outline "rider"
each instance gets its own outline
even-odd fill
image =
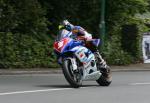
[[[63,21],[59,27],[60,30],[62,28],[68,30],[66,31],[71,31],[73,35],[69,36],[71,35],[68,36],[75,38],[76,40],[80,40],[84,41],[86,47],[90,49],[92,52],[96,52],[97,50],[96,45],[97,47],[99,43],[99,39],[95,39],[95,42],[92,41],[92,34],[88,33],[85,29],[80,26],[75,26],[70,23],[66,20],[63,20]],[[64,38],[66,35],[63,35]],[[93,45],[94,42],[95,45]]]
[[[100,63],[103,68],[107,68],[105,67],[107,66],[105,60],[104,62],[104,58],[103,60],[102,58],[98,51],[94,45],[91,46],[92,42],[91,39],[92,41],[92,35],[89,33],[84,29],[80,26],[75,26],[71,24],[68,20],[62,20],[64,21],[60,24],[62,25],[59,25],[59,29],[66,29],[67,31],[71,31],[72,32],[72,36],[76,39],[79,40],[83,40],[85,42],[85,46],[91,50],[98,53],[98,55],[101,61]],[[94,49],[92,48],[90,47],[94,47]]]
[[[67,30],[68,31],[72,31],[73,35],[73,37],[74,35],[76,39],[81,39],[79,40],[83,39],[82,40],[92,39],[92,35],[88,33],[86,33],[88,32],[84,30],[86,29],[84,29],[80,26],[75,26],[68,22],[68,20],[63,20],[63,21],[60,26],[59,29],[61,29],[62,28]]]

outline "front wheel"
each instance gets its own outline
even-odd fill
[[[77,72],[73,71],[73,69],[72,64],[70,59],[65,59],[63,63],[63,67],[62,70],[64,75],[66,79],[72,87],[77,88],[79,88],[80,87],[82,83],[81,76],[80,72]]]

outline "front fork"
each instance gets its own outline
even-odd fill
[[[76,58],[70,58],[72,65],[73,71],[77,71],[77,67]]]

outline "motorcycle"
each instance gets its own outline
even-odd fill
[[[56,40],[55,41],[53,45],[55,54],[57,55],[58,65],[59,63],[62,68],[62,71],[66,79],[71,86],[71,87],[78,88],[82,86],[82,82],[86,80],[93,80],[97,82],[100,86],[108,86],[111,84],[112,80],[111,72],[109,66],[106,65],[105,64],[103,68],[101,62],[102,58],[100,54],[98,53],[100,52],[93,52],[88,48],[85,46],[85,42],[81,41],[83,40],[77,40],[72,38],[74,37],[71,37],[72,32],[63,29],[61,30],[60,30]],[[99,39],[91,39],[90,42],[91,43],[95,46],[98,46],[100,41]],[[64,34],[66,35],[64,38]],[[71,36],[69,36],[70,34]]]

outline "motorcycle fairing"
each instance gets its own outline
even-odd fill
[[[65,38],[60,41],[54,43],[54,49],[58,52],[60,53],[64,50],[67,45],[65,45],[69,43],[68,42],[72,41],[68,38]]]
[[[83,63],[85,67],[87,67],[91,61],[92,60],[94,60],[94,55],[90,50],[85,47],[81,46],[78,46],[72,49],[72,53],[73,51],[76,56],[80,61],[81,62]]]
[[[65,38],[60,41],[54,43],[54,51],[56,54],[58,59],[58,63],[61,64],[62,64],[62,57],[65,58],[66,58],[66,54],[65,56],[66,53],[71,53],[69,52],[74,53],[76,52],[76,49],[73,48],[75,48],[79,46],[79,45],[83,45],[83,42],[74,40],[70,38]]]

